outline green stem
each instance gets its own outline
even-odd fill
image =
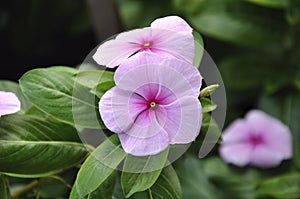
[[[148,190],[150,199],[153,199],[152,193],[150,187]]]
[[[19,198],[30,192],[30,191],[38,186],[39,182],[38,180],[34,180],[28,184],[22,188],[22,189],[15,192],[11,194],[12,198]]]

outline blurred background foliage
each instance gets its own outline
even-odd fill
[[[204,199],[235,198],[280,198],[285,199],[300,198],[300,91],[300,0],[153,0],[85,1],[55,0],[49,1],[27,0],[20,1],[12,0],[0,2],[0,21],[1,79],[17,80],[26,71],[35,67],[44,67],[52,65],[78,65],[84,58],[98,43],[106,38],[108,33],[115,34],[119,31],[140,27],[148,26],[155,18],[170,15],[178,15],[186,19],[189,24],[203,35],[205,48],[217,64],[222,75],[227,91],[228,108],[226,124],[239,117],[243,117],[249,109],[258,108],[278,118],[290,127],[293,134],[294,144],[294,159],[286,161],[277,168],[266,170],[261,170],[249,167],[239,168],[226,164],[219,158],[216,150],[203,160],[188,156],[183,158],[183,162],[176,164],[176,168],[182,184],[184,197],[193,199],[200,198]],[[68,182],[62,182],[60,177],[53,179],[45,179],[39,188],[41,198],[51,198],[49,190],[56,194],[54,198],[64,198],[76,172],[72,171],[62,175],[67,175]],[[26,179],[22,180],[11,178],[10,182],[16,186],[27,183]],[[112,12],[111,16],[97,18],[98,14]],[[118,23],[108,23],[112,16]],[[102,35],[99,26],[108,31]],[[30,199],[34,194],[34,190],[27,195]],[[54,192],[49,187],[57,187]],[[116,188],[115,195],[119,194]]]

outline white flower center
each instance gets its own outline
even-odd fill
[[[153,108],[157,105],[156,104],[155,102],[151,102],[150,105],[151,108]]]
[[[151,43],[149,42],[147,42],[143,44],[143,47],[150,47]]]

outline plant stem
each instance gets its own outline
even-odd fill
[[[153,199],[152,193],[150,187],[148,190],[150,199]]]
[[[38,186],[39,182],[38,180],[34,180],[28,184],[22,188],[22,189],[15,192],[11,194],[12,198],[18,198],[26,194],[36,187]]]

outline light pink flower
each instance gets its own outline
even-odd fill
[[[119,134],[120,141],[125,151],[133,155],[141,156],[157,154],[167,148],[169,144],[183,144],[193,142],[199,133],[202,121],[201,105],[198,99],[202,78],[198,70],[189,63],[176,59],[163,58],[151,53],[144,52],[133,57],[119,66],[115,73],[115,80],[116,86],[111,89],[104,94],[99,103],[99,108],[100,114],[107,128],[114,132]]]
[[[154,20],[150,27],[143,28],[121,33],[114,39],[107,41],[101,45],[99,47],[93,57],[96,62],[100,65],[105,65],[106,67],[113,68],[119,65],[133,55],[133,54],[145,51],[147,52],[151,52],[163,57],[174,57],[188,62],[192,64],[194,59],[194,41],[192,33],[192,29],[182,18],[175,16],[170,16]]]
[[[259,110],[252,110],[247,114],[245,119],[239,119],[233,122],[224,132],[223,137],[223,141],[220,148],[220,154],[225,161],[239,166],[251,165],[263,168],[275,167],[280,164],[281,161],[292,157],[292,138],[288,127],[278,120]]]
[[[19,100],[15,94],[11,92],[8,92],[0,91],[0,117],[4,115],[11,114],[18,112],[20,110],[21,104]]]

